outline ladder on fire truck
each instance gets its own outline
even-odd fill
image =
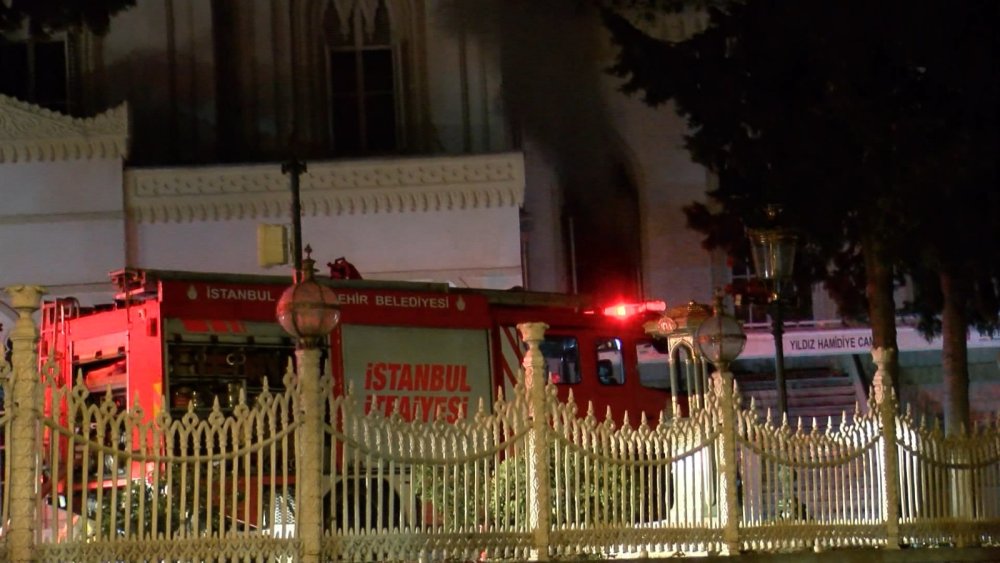
[[[67,321],[78,317],[85,313],[78,299],[74,297],[60,297],[50,301],[44,301],[42,305],[41,340],[49,348],[39,350],[39,370],[54,352],[58,356],[60,350],[65,350],[67,343]],[[132,268],[125,268],[108,273],[112,282],[118,290],[113,301],[118,305],[141,300],[156,294],[156,283],[148,277],[144,271]],[[56,361],[63,359],[55,356]]]
[[[50,301],[46,301],[42,303],[41,341],[51,347],[50,349],[40,349],[38,357],[40,371],[51,355],[64,347],[66,343],[67,329],[67,320],[79,316],[80,312],[80,305],[79,300],[73,297],[63,297]]]

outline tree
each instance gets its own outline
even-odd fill
[[[709,194],[719,210],[697,202],[686,209],[690,226],[707,234],[706,245],[739,254],[745,244],[741,226],[765,203],[781,203],[793,225],[806,235],[802,278],[824,282],[846,315],[867,311],[875,346],[896,348],[894,288],[904,274],[915,272],[917,308],[933,315],[945,311],[942,326],[961,327],[961,343],[968,318],[950,312],[968,310],[960,296],[968,285],[954,274],[979,271],[978,289],[995,297],[996,257],[963,252],[963,260],[955,260],[939,229],[927,229],[929,218],[943,210],[932,203],[944,193],[948,195],[947,219],[957,224],[982,217],[981,186],[990,173],[984,166],[970,166],[968,175],[948,174],[956,162],[979,163],[982,153],[977,142],[989,144],[991,137],[982,126],[977,133],[950,128],[957,104],[977,119],[994,106],[982,96],[977,102],[972,94],[997,73],[962,74],[948,61],[968,59],[975,49],[970,41],[956,41],[964,32],[983,39],[997,22],[997,8],[986,2],[960,4],[883,2],[795,2],[750,0],[708,3],[709,25],[705,30],[675,44],[657,40],[611,7],[604,10],[605,22],[620,49],[613,73],[626,79],[622,88],[628,93],[640,92],[651,106],[672,100],[691,128],[686,142],[692,157],[717,175],[720,187]],[[677,2],[622,0],[612,3],[655,9],[676,9]],[[930,271],[949,297],[934,307]],[[995,57],[974,57],[978,70],[988,69]],[[959,383],[964,366],[945,364]],[[996,236],[984,227],[977,236]]]
[[[945,429],[952,434],[969,422],[967,347],[966,332],[968,325],[993,334],[998,324],[998,256],[994,249],[998,234],[995,219],[998,209],[996,152],[999,148],[996,98],[1000,93],[1000,81],[997,77],[998,44],[992,31],[999,13],[995,7],[989,10],[958,10],[946,14],[955,20],[933,29],[943,43],[955,46],[954,50],[926,54],[935,72],[924,72],[923,88],[930,94],[925,96],[929,110],[925,135],[908,135],[901,148],[910,152],[910,183],[925,185],[910,202],[915,214],[925,220],[924,225],[946,225],[920,245],[903,249],[908,271],[922,295],[913,305],[921,320],[921,329],[928,334],[942,333],[942,357],[945,382]]]
[[[7,32],[17,30],[27,21],[31,35],[44,35],[48,33],[73,27],[87,27],[96,34],[102,34],[107,31],[111,16],[127,8],[135,5],[135,0],[5,0],[0,3],[0,28]]]

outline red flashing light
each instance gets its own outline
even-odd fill
[[[621,303],[606,307],[603,310],[604,315],[623,319],[647,312],[661,312],[666,310],[666,305],[664,301],[648,301],[641,303]]]

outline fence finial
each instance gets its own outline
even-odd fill
[[[893,386],[892,375],[889,371],[888,366],[895,358],[896,350],[892,348],[883,348],[879,347],[872,350],[872,356],[877,368],[876,372],[873,378],[873,394],[878,404],[882,404],[888,399],[893,398]]]

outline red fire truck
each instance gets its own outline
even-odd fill
[[[634,415],[643,410],[654,421],[670,402],[666,360],[642,329],[644,315],[657,307],[643,306],[595,312],[579,297],[532,292],[468,289],[430,283],[319,279],[337,294],[342,318],[331,337],[323,365],[333,376],[337,392],[363,393],[368,409],[399,409],[404,416],[432,416],[443,411],[450,421],[473,413],[482,400],[488,409],[499,388],[510,388],[521,364],[523,349],[515,324],[540,320],[550,325],[543,347],[548,374],[564,397],[571,390],[581,406],[592,400],[599,417],[610,407],[618,420],[625,409]],[[290,278],[129,269],[110,274],[118,293],[108,305],[82,309],[74,299],[58,299],[44,304],[40,350],[42,359],[54,354],[65,382],[80,377],[96,397],[110,390],[122,408],[133,408],[137,401],[149,418],[166,408],[177,416],[192,408],[206,414],[216,400],[224,410],[235,405],[242,391],[250,403],[266,382],[273,389],[278,388],[295,345],[275,321],[275,306]]]

